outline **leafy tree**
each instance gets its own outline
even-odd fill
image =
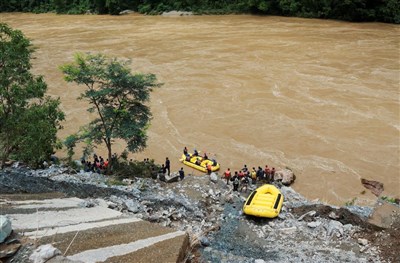
[[[48,159],[53,152],[59,145],[56,136],[57,131],[60,127],[60,121],[64,119],[64,115],[59,109],[60,100],[55,100],[45,96],[47,86],[42,77],[35,77],[30,72],[31,65],[30,61],[33,50],[30,41],[18,30],[14,30],[5,24],[0,24],[0,156],[3,168],[6,160],[11,156],[36,166],[44,160]]]
[[[88,101],[90,106],[88,111],[97,113],[97,117],[89,123],[85,137],[97,144],[102,143],[106,145],[108,152],[108,158],[111,162],[113,140],[118,138],[127,142],[127,151],[134,152],[143,150],[146,145],[147,138],[146,133],[151,117],[151,113],[149,107],[144,104],[150,100],[150,93],[154,87],[159,87],[161,84],[156,83],[156,77],[152,74],[142,74],[138,73],[132,74],[126,62],[119,61],[115,58],[110,59],[100,54],[77,54],[73,63],[67,64],[61,67],[63,73],[67,82],[74,82],[80,85],[86,85],[85,91],[81,93],[79,98]]]

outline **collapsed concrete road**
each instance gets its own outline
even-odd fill
[[[165,262],[182,262],[188,243],[188,235],[182,231],[178,231],[145,221],[135,217],[107,208],[107,203],[103,200],[98,200],[98,205],[87,207],[87,202],[78,198],[57,198],[40,200],[29,198],[29,195],[25,196],[29,200],[13,200],[14,195],[8,195],[6,199],[0,201],[1,212],[11,218],[13,230],[28,238],[27,242],[31,242],[37,245],[50,244],[59,249],[66,258],[73,261],[92,262],[159,262],[160,257]],[[16,199],[20,199],[22,195],[15,195]]]

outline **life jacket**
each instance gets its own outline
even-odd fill
[[[225,178],[229,178],[231,175],[231,174],[230,170],[226,170],[225,173]]]

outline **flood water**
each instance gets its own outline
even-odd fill
[[[71,16],[48,14],[0,14],[0,21],[22,30],[33,42],[36,48],[33,73],[44,75],[49,87],[49,94],[61,97],[63,110],[68,115],[60,136],[65,138],[90,120],[85,103],[76,99],[83,88],[64,82],[58,67],[72,60],[75,52],[99,52],[115,57],[131,59],[133,71],[154,73],[164,85],[153,93],[150,105],[154,116],[149,132],[148,148],[142,153],[131,156],[138,159],[149,157],[163,163],[167,155],[172,161],[172,170],[178,170],[181,166],[178,161],[184,146],[207,152],[221,163],[222,168],[240,169],[245,164],[250,167],[259,166],[290,167],[298,177],[293,187],[307,197],[341,205],[355,197],[357,204],[371,204],[376,198],[362,187],[360,177],[384,183],[385,195],[399,197],[400,189],[400,140],[399,94],[400,72],[400,26],[380,23],[353,23],[312,19],[247,16],[208,16],[174,17],[129,15],[125,16]],[[114,148],[117,153],[123,147],[118,142]],[[99,147],[98,152],[105,155]]]

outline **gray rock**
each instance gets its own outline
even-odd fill
[[[304,219],[304,217],[308,216],[313,217],[316,213],[317,212],[313,210],[311,211],[310,211],[304,214],[298,218],[298,221],[300,221]]]
[[[133,14],[136,13],[132,10],[124,10],[120,12],[119,15]]]
[[[344,231],[345,231],[351,234],[354,230],[355,232],[354,226],[351,224],[347,224],[343,226]]]
[[[351,212],[360,216],[365,219],[370,217],[372,214],[374,210],[372,207],[368,207],[354,206],[346,206],[346,210],[347,209]]]
[[[267,263],[262,259],[257,259],[253,262],[256,263]]]
[[[156,214],[154,215],[152,215],[148,217],[148,221],[153,222],[159,222],[160,220],[160,216]]]
[[[234,197],[232,193],[228,193],[230,194],[226,194],[224,197],[224,201],[228,203],[231,203],[231,205],[234,201]]]
[[[367,246],[368,244],[368,240],[366,239],[360,238],[357,240],[358,244],[359,244],[363,246]]]
[[[291,184],[295,181],[296,178],[294,174],[291,170],[287,169],[283,169],[281,170],[277,170],[275,173],[274,177],[274,181],[282,182],[282,184],[287,186]]]
[[[315,228],[319,226],[320,224],[321,226],[321,222],[319,221],[312,221],[314,222],[310,222],[306,225],[311,228]]]
[[[338,237],[343,236],[344,231],[343,224],[341,222],[333,220],[331,220],[328,225],[327,230],[327,236],[331,236],[336,233],[337,238]]]
[[[118,205],[119,204],[113,203],[115,202],[108,201],[107,203],[107,207],[111,209],[116,209]]]
[[[339,218],[339,216],[333,211],[331,211],[328,216],[330,216],[328,217],[335,220]]]
[[[168,12],[164,12],[163,11],[162,16],[168,16],[172,17],[181,16],[190,16],[194,14],[192,12],[178,11],[174,11],[176,10]]]
[[[166,174],[165,179],[167,183],[171,183],[178,182],[180,178],[179,174],[178,173],[174,173],[169,176],[167,175]]]
[[[210,242],[207,237],[203,236],[202,235],[199,239],[200,242],[202,246],[208,247],[210,244]]]
[[[61,255],[61,251],[54,247],[50,244],[46,244],[39,247],[33,252],[29,258],[29,259],[35,263],[43,263],[54,257],[58,255]]]
[[[287,234],[292,234],[296,232],[297,231],[297,227],[293,226],[294,227],[291,227],[279,229],[282,233]]]
[[[84,200],[83,202],[79,203],[79,206],[85,208],[90,208],[95,206],[96,205],[94,201],[92,200]]]
[[[218,181],[218,175],[217,177],[216,172],[215,174],[214,172],[210,174],[210,179],[213,183],[217,183]]]
[[[137,202],[131,199],[129,199],[125,201],[125,204],[127,208],[127,210],[133,213],[135,213],[139,212],[140,206],[141,205]]]
[[[7,237],[11,234],[12,230],[12,226],[11,221],[8,217],[1,215],[0,216],[0,243],[3,243]]]

